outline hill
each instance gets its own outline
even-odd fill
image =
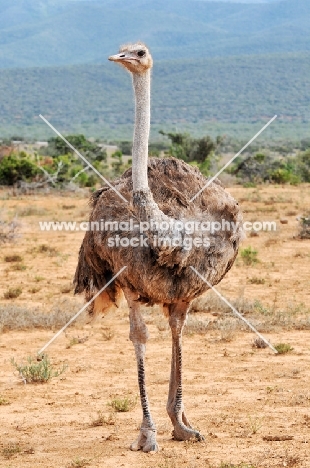
[[[155,62],[153,73],[152,106],[152,119],[153,137],[160,128],[187,129],[197,134],[225,132],[243,137],[252,136],[253,129],[258,129],[277,113],[279,117],[268,138],[291,137],[295,139],[308,136],[310,117],[310,53],[290,53],[263,56],[197,59]],[[133,117],[133,98],[129,76],[117,66],[108,62],[103,65],[77,65],[73,66],[0,70],[0,92],[3,97],[0,107],[0,136],[9,136],[16,132],[27,136],[47,137],[53,135],[39,117],[40,112],[63,132],[82,132],[89,136],[126,139],[131,137]]]
[[[105,1],[18,0],[9,3],[5,0],[0,0],[1,13],[0,38],[0,68],[79,64],[88,62],[102,63],[106,56],[114,52],[121,43],[138,39],[144,40],[151,48],[156,60],[194,58],[221,56],[233,56],[243,54],[256,54],[310,51],[310,2],[306,0],[286,0],[263,3],[241,3],[214,1],[188,0],[129,0],[124,4],[123,0]]]

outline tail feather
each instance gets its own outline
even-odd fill
[[[107,262],[98,257],[93,250],[91,256],[87,256],[85,250],[85,237],[79,252],[78,264],[76,270],[74,280],[75,289],[74,293],[76,294],[84,292],[86,301],[89,302],[95,294],[103,288],[113,277],[113,273]],[[118,307],[120,295],[120,289],[117,284],[113,281],[90,305],[88,308],[89,315],[93,315],[97,313],[102,313],[114,305]]]

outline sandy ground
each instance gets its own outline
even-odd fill
[[[12,356],[19,362],[38,351],[53,335],[56,330],[11,331],[0,334],[0,398],[10,404],[0,404],[0,467],[102,467],[172,468],[183,466],[189,468],[231,466],[252,467],[310,467],[310,331],[275,328],[265,334],[273,343],[288,342],[295,348],[291,353],[276,356],[268,349],[252,349],[253,334],[234,331],[231,341],[225,343],[216,329],[203,334],[187,333],[184,338],[184,400],[191,423],[205,435],[204,443],[176,442],[171,439],[171,425],[165,410],[169,376],[171,341],[164,324],[165,319],[157,308],[146,311],[146,318],[151,335],[148,345],[147,360],[148,389],[153,415],[158,427],[158,441],[162,451],[154,455],[130,452],[128,445],[136,438],[141,415],[139,403],[130,412],[114,413],[108,403],[115,398],[136,397],[138,392],[133,348],[128,338],[128,311],[125,306],[93,323],[85,323],[71,327],[50,346],[48,354],[56,368],[66,362],[69,368],[59,377],[46,384],[23,385],[10,362]],[[298,231],[297,216],[303,214],[310,205],[310,186],[305,185],[296,187],[263,187],[256,189],[234,187],[229,190],[240,201],[246,221],[276,220],[277,232],[261,232],[258,236],[245,239],[243,247],[251,246],[257,249],[260,263],[245,267],[240,258],[218,288],[226,297],[233,299],[241,296],[277,310],[310,306],[310,241],[301,241],[295,238]],[[22,237],[14,244],[3,246],[0,259],[1,277],[0,304],[33,307],[48,311],[55,302],[66,299],[74,311],[79,309],[82,299],[74,299],[70,285],[83,232],[39,232],[38,220],[87,220],[87,199],[83,195],[10,197],[2,191],[0,206],[7,216],[19,215]],[[12,263],[5,261],[5,256],[13,253],[21,255],[24,268],[16,271]],[[23,293],[16,299],[4,299],[3,295],[11,287],[20,287]],[[91,423],[98,415],[100,410],[107,420],[102,426],[91,427]],[[292,440],[266,441],[263,437],[270,436],[289,436]],[[68,347],[73,338],[85,338],[84,342]],[[209,313],[200,312],[199,317],[204,321],[213,316]],[[53,248],[49,252],[39,247],[43,244]],[[257,284],[257,279],[264,279],[264,284]]]

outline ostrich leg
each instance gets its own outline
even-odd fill
[[[130,291],[124,291],[128,304],[130,312],[130,333],[129,338],[133,343],[135,350],[137,363],[138,379],[141,403],[143,414],[143,418],[139,436],[136,441],[131,444],[130,448],[134,451],[142,450],[145,452],[154,452],[158,451],[158,445],[156,441],[156,428],[151,416],[149,407],[149,403],[146,390],[145,375],[145,358],[146,342],[148,338],[148,331],[140,311],[140,305],[137,301],[136,295]]]
[[[185,322],[189,305],[189,303],[181,301],[177,303],[169,305],[169,324],[171,328],[172,336],[172,350],[171,371],[167,407],[167,411],[174,427],[173,436],[175,440],[188,440],[192,438],[198,439],[200,441],[205,439],[203,437],[199,432],[192,429],[190,424],[186,417],[182,397],[182,332]]]

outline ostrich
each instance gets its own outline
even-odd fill
[[[118,221],[112,236],[109,230],[91,230],[86,233],[80,249],[78,265],[75,276],[76,293],[84,292],[88,301],[125,265],[126,269],[92,303],[90,313],[102,312],[117,302],[121,289],[128,303],[130,323],[130,339],[133,343],[137,360],[138,380],[143,417],[138,439],[129,447],[133,450],[157,451],[156,427],[151,415],[145,380],[145,355],[148,332],[141,313],[141,304],[161,304],[170,326],[172,335],[172,356],[167,411],[174,428],[172,433],[175,440],[186,440],[193,438],[203,441],[203,436],[191,426],[185,412],[182,396],[182,332],[192,300],[209,289],[208,285],[194,272],[191,266],[195,267],[206,280],[213,285],[217,284],[231,267],[235,259],[242,234],[241,225],[242,217],[238,204],[216,179],[191,202],[192,197],[207,184],[207,180],[198,169],[174,158],[148,158],[148,143],[150,124],[150,88],[151,70],[153,63],[151,55],[145,44],[140,42],[122,46],[118,54],[110,56],[109,60],[121,65],[131,73],[135,97],[135,121],[132,156],[132,167],[113,183],[113,187],[104,187],[96,191],[91,198],[90,222],[108,221],[110,225]],[[223,221],[234,224],[235,229],[204,230],[208,223]]]

